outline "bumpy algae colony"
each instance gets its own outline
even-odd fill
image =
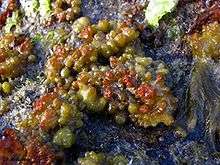
[[[84,157],[78,159],[78,163],[81,165],[87,165],[91,164],[91,165],[95,164],[93,165],[97,165],[108,164],[106,165],[119,164],[124,165],[128,164],[128,160],[123,156],[121,155],[109,156],[103,153],[96,153],[92,151],[93,152],[86,152]]]
[[[216,59],[218,59],[220,54],[220,44],[219,46],[220,38],[220,25],[217,23],[219,22],[215,22],[205,26],[204,24],[202,31],[202,32],[195,33],[188,38],[188,41],[192,49],[192,51],[193,55],[199,57],[199,58],[210,57]]]
[[[211,95],[216,92],[214,99],[218,99],[217,81],[209,84],[211,78],[207,75],[218,74],[218,67],[216,63],[213,70],[202,63],[194,65],[196,69],[192,70],[193,62],[187,47],[183,45],[182,34],[187,31],[196,14],[194,9],[201,7],[196,3],[186,2],[186,6],[177,5],[176,12],[160,21],[159,27],[153,31],[145,23],[144,10],[147,6],[146,1],[102,0],[38,0],[30,1],[20,0],[20,4],[13,0],[10,0],[1,4],[0,24],[2,29],[0,43],[0,74],[1,78],[0,127],[1,132],[0,147],[0,165],[12,161],[19,161],[23,164],[35,163],[40,164],[49,164],[58,163],[87,165],[148,164],[156,164],[160,163],[171,164],[188,162],[193,163],[217,163],[218,147],[218,122],[215,116],[211,114],[212,105],[217,105]],[[189,41],[194,56],[209,56],[215,59],[218,57],[218,41],[219,23],[214,23],[204,26],[203,31],[189,36]],[[165,34],[176,29],[180,30],[176,33],[177,39]],[[207,107],[198,107],[209,100],[210,102]],[[218,106],[214,106],[214,111],[217,115]],[[173,16],[176,21],[168,21]],[[210,133],[203,133],[205,128]],[[198,84],[195,79],[201,80]],[[214,64],[211,58],[210,64]]]

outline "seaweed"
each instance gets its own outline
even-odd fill
[[[192,76],[191,73],[194,62],[188,49],[185,48],[186,43],[182,40],[182,35],[188,30],[196,15],[195,11],[197,3],[186,0],[186,3],[180,3],[177,7],[177,11],[162,18],[160,25],[154,36],[160,36],[149,41],[141,40],[144,48],[144,55],[150,57],[154,60],[161,60],[168,66],[170,73],[166,79],[166,85],[169,86],[176,98],[178,98],[177,107],[174,117],[174,125],[168,127],[162,124],[158,124],[157,127],[142,128],[135,126],[132,122],[128,122],[123,126],[115,125],[111,118],[104,115],[86,114],[84,117],[84,125],[81,129],[77,130],[77,138],[75,143],[70,149],[64,149],[66,162],[70,164],[76,163],[77,158],[81,157],[88,151],[102,152],[108,155],[122,154],[128,158],[130,164],[174,164],[192,162],[190,163],[211,164],[218,163],[218,153],[216,153],[219,144],[218,123],[217,119],[218,115],[218,105],[217,101],[211,100],[219,98],[214,93],[218,92],[217,80],[218,74],[215,66],[217,65],[214,61],[195,66]],[[42,72],[45,62],[48,58],[51,47],[44,44],[40,37],[36,37],[34,41],[34,51],[37,52],[38,58],[36,65],[29,66],[26,73],[22,77],[14,80],[16,85],[15,89],[10,97],[11,101],[10,107],[13,107],[12,111],[0,118],[1,130],[7,127],[13,127],[17,128],[16,122],[22,118],[26,118],[32,109],[32,102],[44,93],[50,93],[52,85],[47,86],[43,84],[44,76]],[[103,4],[101,0],[96,0],[90,3],[86,0],[84,0],[82,7],[82,15],[89,15],[95,23],[99,18],[124,19],[121,15],[123,8],[124,1],[120,0],[105,0]],[[54,158],[52,151],[45,152],[48,147],[41,143],[49,143],[50,139],[47,133],[42,135],[44,140],[41,142],[34,141],[30,145],[29,159],[37,160],[42,159],[49,153],[48,158]],[[28,22],[27,27],[21,29],[27,34],[33,37],[36,33],[32,31],[39,30],[39,34],[43,36],[49,31],[56,29],[61,26],[67,28],[71,27],[70,23],[66,22],[45,27],[38,27],[38,18],[32,26],[27,20],[31,18],[24,18],[22,20]],[[178,20],[172,26],[178,25],[182,34],[174,34],[174,39],[165,38],[165,32],[170,30],[170,18]],[[68,39],[64,42],[75,46],[79,46]],[[61,99],[65,100],[68,95],[62,93]],[[155,47],[154,43],[161,41],[159,48]],[[126,7],[135,3],[127,1]],[[139,28],[143,40],[146,37]],[[148,34],[153,32],[145,29],[144,33]],[[189,92],[188,103],[186,97],[187,90]],[[58,145],[64,143],[62,141],[56,141]],[[74,34],[70,33],[71,37],[76,39]],[[39,44],[43,44],[44,52]],[[189,110],[185,105],[190,105]],[[212,147],[215,152],[210,152]],[[132,1],[138,3],[143,1]],[[30,83],[30,79],[35,81]],[[137,50],[141,49],[138,45]],[[56,149],[60,148],[54,145]],[[189,121],[188,124],[183,122]],[[201,93],[200,89],[204,89]],[[182,125],[186,124],[186,128]],[[177,35],[178,40],[175,40]],[[70,144],[72,145],[72,139]]]

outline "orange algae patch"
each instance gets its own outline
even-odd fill
[[[19,160],[24,158],[26,153],[24,146],[21,143],[18,138],[16,132],[12,129],[8,128],[4,130],[2,138],[0,140],[0,164],[4,164],[4,161],[15,160]]]

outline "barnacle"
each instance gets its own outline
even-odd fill
[[[7,34],[0,38],[0,76],[3,78],[13,78],[19,76],[24,70],[25,66],[29,63],[28,58],[31,55],[32,51],[32,46],[31,41],[27,37],[20,35],[11,34]]]
[[[203,26],[203,29],[201,33],[195,33],[189,36],[188,37],[188,42],[192,49],[192,53],[194,56],[203,58],[206,57],[210,57],[216,59],[218,59],[220,54],[220,44],[219,46],[220,38],[220,24],[216,22],[212,23],[211,23],[205,26]]]

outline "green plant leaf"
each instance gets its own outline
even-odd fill
[[[176,5],[177,5],[178,1],[179,0],[150,0],[149,4],[145,12],[145,18],[149,25],[150,25],[154,27],[158,27],[159,25],[159,21],[163,16],[169,12],[171,12]]]

